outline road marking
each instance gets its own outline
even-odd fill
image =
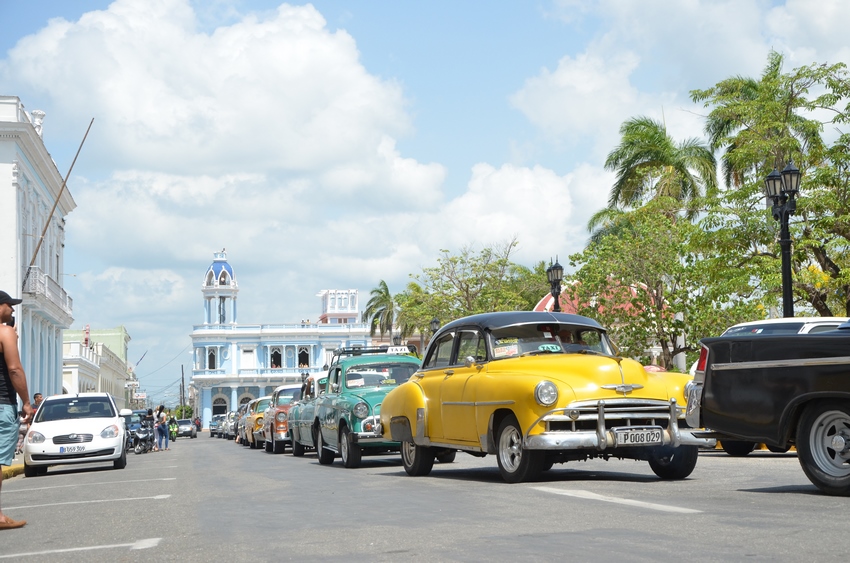
[[[601,495],[587,491],[579,490],[567,490],[548,487],[530,487],[536,490],[549,493],[586,499],[638,507],[665,512],[669,512],[685,514],[691,514],[700,513],[703,511],[673,506],[651,503],[629,499]]]
[[[28,508],[35,508],[59,506],[69,505],[102,503],[113,502],[122,502],[142,500],[161,500],[169,498],[172,495],[156,495],[158,496],[146,497],[128,498],[79,501],[46,504],[34,505],[27,505],[19,507],[4,507],[4,511]]]
[[[125,548],[132,550],[150,549],[157,546],[161,540],[161,538],[140,539],[134,543],[105,545],[62,549],[35,552],[0,555],[0,559],[9,558],[20,558],[29,556],[33,556],[64,553],[106,549]]]
[[[77,487],[82,486],[87,487],[94,485],[90,483],[80,483],[82,484],[63,485],[44,487],[22,489],[8,490],[3,495],[19,492],[41,491],[46,490],[62,488]],[[156,481],[165,481],[176,480],[176,478],[156,478],[154,479],[132,480],[112,481],[96,483],[97,486],[112,484],[134,483]]]

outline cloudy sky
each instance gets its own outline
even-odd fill
[[[691,104],[688,93],[733,75],[759,75],[772,48],[786,55],[786,69],[817,62],[850,62],[846,33],[850,4],[839,0],[600,0],[365,2],[319,0],[310,4],[281,4],[272,0],[0,0],[0,94],[19,96],[27,110],[45,110],[44,141],[64,177],[91,118],[95,123],[68,184],[78,207],[68,216],[64,281],[74,301],[74,328],[126,326],[131,336],[130,362],[148,353],[136,371],[149,394],[172,393],[182,364],[190,374],[190,330],[203,320],[201,281],[215,251],[225,248],[240,285],[239,320],[243,323],[293,322],[320,315],[319,290],[357,287],[364,307],[370,290],[385,279],[393,293],[403,290],[411,274],[435,264],[440,249],[478,248],[518,238],[516,260],[527,265],[584,248],[587,218],[605,205],[613,176],[602,168],[623,120],[641,114],[664,120],[674,138],[701,137],[704,108]]]

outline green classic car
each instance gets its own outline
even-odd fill
[[[398,451],[399,443],[384,440],[380,423],[380,407],[385,395],[400,384],[405,382],[419,369],[420,361],[405,345],[386,348],[357,348],[337,350],[329,370],[325,387],[321,389],[316,400],[314,425],[318,458],[321,464],[331,464],[339,453],[346,468],[359,467],[363,450],[370,450],[375,453],[391,450]]]

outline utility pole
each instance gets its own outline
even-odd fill
[[[184,418],[187,418],[185,413],[184,392],[185,381],[184,377],[184,367],[185,366],[181,365],[181,380],[180,395],[180,399],[181,413]]]

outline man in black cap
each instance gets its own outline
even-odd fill
[[[22,300],[13,298],[4,291],[0,291],[0,343],[0,465],[11,465],[14,455],[20,422],[17,406],[17,394],[23,403],[24,423],[28,424],[32,420],[33,411],[29,398],[25,373],[22,367],[17,343],[18,339],[14,325],[13,306],[20,304]],[[16,521],[4,515],[0,508],[0,530],[24,527],[26,521]],[[2,486],[2,472],[0,472],[0,489]]]

